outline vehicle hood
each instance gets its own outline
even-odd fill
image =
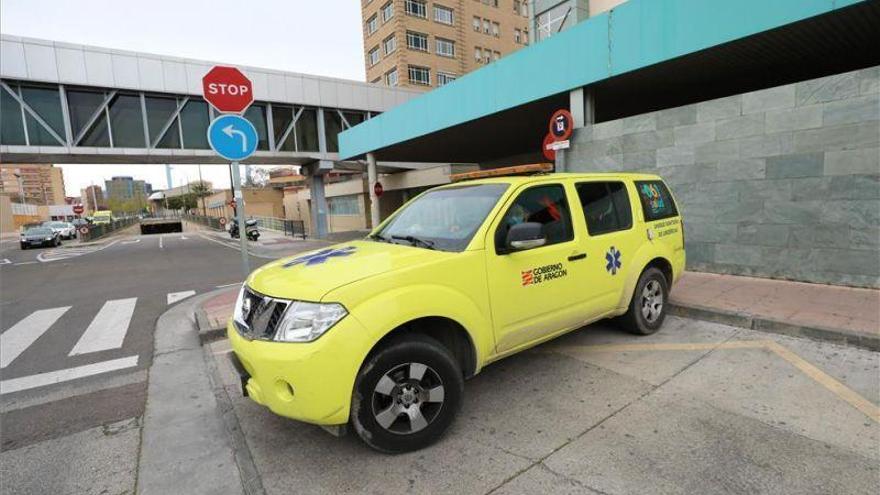
[[[55,235],[53,234],[26,234],[22,237],[27,240],[42,240]]]
[[[319,301],[329,292],[339,287],[377,275],[428,262],[443,257],[455,254],[404,245],[361,240],[338,244],[299,254],[272,262],[254,271],[248,278],[247,284],[252,289],[262,294],[280,298],[310,301]]]

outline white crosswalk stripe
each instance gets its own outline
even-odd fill
[[[128,357],[99,362],[75,367],[0,381],[0,395],[54,384],[95,375],[137,366],[138,355]]]
[[[137,298],[124,299],[107,301],[92,321],[89,326],[69,354],[75,355],[121,348],[135,309]]]
[[[5,368],[41,336],[65,313],[69,310],[70,306],[35,311],[0,335],[0,368]]]

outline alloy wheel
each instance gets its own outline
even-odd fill
[[[372,398],[372,409],[375,420],[383,428],[392,433],[404,435],[415,433],[424,429],[438,416],[442,408],[445,396],[444,385],[438,373],[430,367],[421,363],[404,363],[393,368],[382,376],[375,386]]]
[[[656,280],[650,280],[645,286],[642,292],[642,302],[641,306],[642,314],[648,323],[654,323],[661,316],[664,302],[663,297],[663,291],[660,283]]]

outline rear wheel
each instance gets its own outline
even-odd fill
[[[452,422],[460,406],[463,393],[463,375],[457,362],[445,347],[434,339],[422,335],[414,334],[391,343],[370,357],[361,370],[356,381],[352,402],[351,420],[355,430],[364,442],[374,449],[388,453],[400,453],[420,449],[438,440]]]
[[[656,268],[651,267],[645,270],[641,275],[635,288],[628,311],[619,320],[622,327],[632,333],[640,335],[647,335],[655,333],[661,327],[666,315],[668,292],[668,284],[662,272]]]

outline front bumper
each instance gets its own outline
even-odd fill
[[[240,365],[237,371],[242,380],[243,393],[255,402],[268,408],[276,414],[301,421],[321,425],[338,425],[348,423],[350,404],[355,379],[362,363],[372,344],[366,331],[351,314],[340,321],[323,336],[311,343],[291,343],[249,340],[241,336],[230,320],[227,326],[227,333],[236,359]]]

